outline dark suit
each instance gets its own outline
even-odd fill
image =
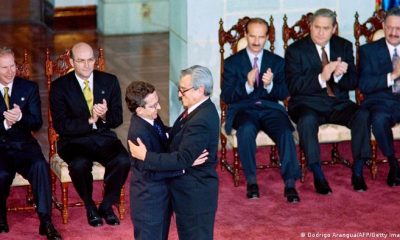
[[[107,102],[108,110],[106,114],[106,123],[99,119],[96,123],[97,129],[93,129],[93,125],[88,123],[90,113],[81,88],[77,79],[73,71],[55,80],[51,85],[50,98],[51,113],[55,130],[59,134],[58,149],[59,155],[68,163],[70,175],[73,183],[76,189],[86,206],[93,206],[92,193],[92,189],[93,178],[91,173],[93,161],[98,161],[106,168],[104,179],[105,185],[104,198],[102,203],[104,207],[109,207],[118,201],[120,192],[129,172],[130,163],[128,154],[115,133],[110,130],[110,128],[117,128],[122,122],[122,116],[121,93],[118,80],[115,76],[107,73],[96,71],[93,72],[93,86],[94,104],[101,103],[104,98]]]
[[[155,239],[154,240],[168,239],[169,228],[172,211],[170,199],[170,194],[168,188],[168,178],[179,176],[183,174],[183,170],[175,171],[166,171],[158,172],[145,170],[143,167],[143,162],[131,157],[131,172],[130,195],[131,217],[134,227],[134,239],[141,240]],[[128,140],[134,141],[139,137],[149,151],[159,153],[168,152],[168,142],[161,138],[152,125],[133,113],[131,120],[128,135]],[[159,117],[155,120],[164,130],[167,130]]]
[[[333,35],[329,42],[330,46],[330,61],[335,61],[339,57],[348,64],[347,74],[346,72],[338,82],[333,84],[334,97],[328,96],[326,88],[322,88],[318,80],[318,76],[322,71],[322,63],[317,49],[310,36],[304,38],[295,42],[288,47],[285,57],[285,73],[288,86],[291,97],[289,103],[288,109],[290,117],[297,123],[297,127],[300,139],[300,144],[304,150],[309,165],[320,162],[320,150],[318,140],[318,126],[327,123],[332,123],[346,126],[351,129],[353,160],[366,160],[370,158],[370,146],[369,115],[367,111],[362,110],[353,102],[349,100],[348,90],[354,90],[357,86],[357,81],[352,46],[350,42],[337,36]],[[330,81],[333,81],[333,75]]]
[[[162,171],[181,169],[185,169],[185,175],[171,179],[170,183],[170,187],[173,209],[176,215],[176,223],[180,240],[197,239],[202,240],[209,239],[213,239],[213,230],[218,194],[218,179],[216,171],[219,130],[219,119],[217,111],[214,104],[208,99],[200,105],[184,119],[178,118],[170,132],[170,153],[165,153],[147,152],[144,163],[144,168],[149,170]],[[201,154],[204,149],[208,149],[209,155],[207,161],[199,166],[192,167],[193,162]]]
[[[15,103],[20,107],[22,114],[22,118],[9,129],[6,130],[3,123],[4,119],[3,112],[7,110],[3,97],[0,97],[0,179],[0,213],[5,215],[6,200],[9,195],[10,187],[17,171],[19,173],[31,183],[38,214],[41,221],[51,221],[51,194],[49,174],[49,166],[43,155],[40,147],[37,141],[32,135],[31,131],[36,131],[40,129],[42,125],[41,105],[38,87],[36,83],[17,77],[15,77],[12,87],[12,92],[10,98],[10,109]]]
[[[283,106],[278,103],[279,100],[283,100],[289,95],[285,83],[283,68],[284,68],[284,60],[280,57],[264,49],[261,64],[259,80],[269,67],[273,74],[273,86],[270,93],[262,86],[255,86],[254,91],[247,95],[245,87],[248,72],[252,71],[252,64],[245,48],[236,54],[226,59],[224,65],[224,79],[221,93],[221,97],[228,106],[228,110],[226,122],[226,131],[230,132],[231,127],[237,129],[238,149],[239,155],[247,181],[254,184],[256,180],[256,162],[255,158],[256,148],[256,140],[257,133],[261,130],[267,133],[276,144],[279,150],[281,165],[281,174],[285,180],[290,179],[298,179],[300,176],[299,164],[296,155],[295,145],[292,134],[294,129]]]
[[[387,86],[387,74],[393,71],[393,68],[389,51],[385,39],[384,38],[372,43],[364,45],[360,48],[360,78],[359,87],[364,96],[364,100],[362,103],[362,107],[370,110],[371,118],[372,130],[379,146],[385,156],[395,156],[395,152],[393,140],[393,134],[391,129],[396,123],[400,122],[400,96],[392,94],[392,88]]]

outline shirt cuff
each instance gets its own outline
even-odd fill
[[[321,87],[322,88],[326,88],[327,84],[326,82],[322,80],[321,74],[318,75],[318,80]]]
[[[334,82],[337,83],[340,81],[343,76],[343,74],[342,74],[338,76],[334,76]]]
[[[266,89],[269,94],[272,90],[273,86],[273,82],[271,80],[271,83],[269,85],[265,86],[264,87],[265,91]]]
[[[8,126],[6,122],[6,120],[5,118],[3,123],[5,130],[9,130],[11,127]]]
[[[247,82],[246,80],[245,87],[247,94],[249,94],[253,92],[254,91],[254,87],[249,86]]]
[[[391,73],[388,73],[387,76],[387,86],[390,87],[394,85],[394,78],[392,81],[391,77]]]

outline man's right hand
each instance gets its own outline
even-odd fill
[[[332,74],[335,70],[338,63],[338,61],[332,61],[330,62],[324,66],[323,70],[321,74],[321,79],[326,82],[329,81],[332,75]]]
[[[394,68],[391,74],[391,79],[394,80],[400,77],[400,61],[397,61],[395,64]]]
[[[254,68],[248,73],[247,78],[247,84],[252,87],[254,87],[256,77],[257,71],[257,70],[258,69]]]

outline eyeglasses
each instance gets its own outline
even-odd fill
[[[95,63],[95,58],[91,58],[87,59],[77,59],[75,60],[74,58],[74,62],[75,62],[80,65],[86,65],[84,64],[90,65]]]
[[[178,88],[178,92],[182,94],[183,95],[187,92],[194,88],[195,87],[192,87],[184,90],[180,88]]]
[[[160,105],[160,103],[158,102],[150,106],[145,107],[147,106],[143,106],[146,108],[152,108],[156,110],[157,110],[157,109]]]

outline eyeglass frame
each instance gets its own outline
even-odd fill
[[[191,90],[195,88],[193,87],[183,90],[181,90],[180,86],[178,89],[178,93],[180,93],[184,96],[186,92],[190,91]]]
[[[90,65],[95,63],[96,61],[96,60],[93,56],[92,58],[84,59],[73,59],[73,61],[77,63],[79,65],[86,65],[84,64]]]

